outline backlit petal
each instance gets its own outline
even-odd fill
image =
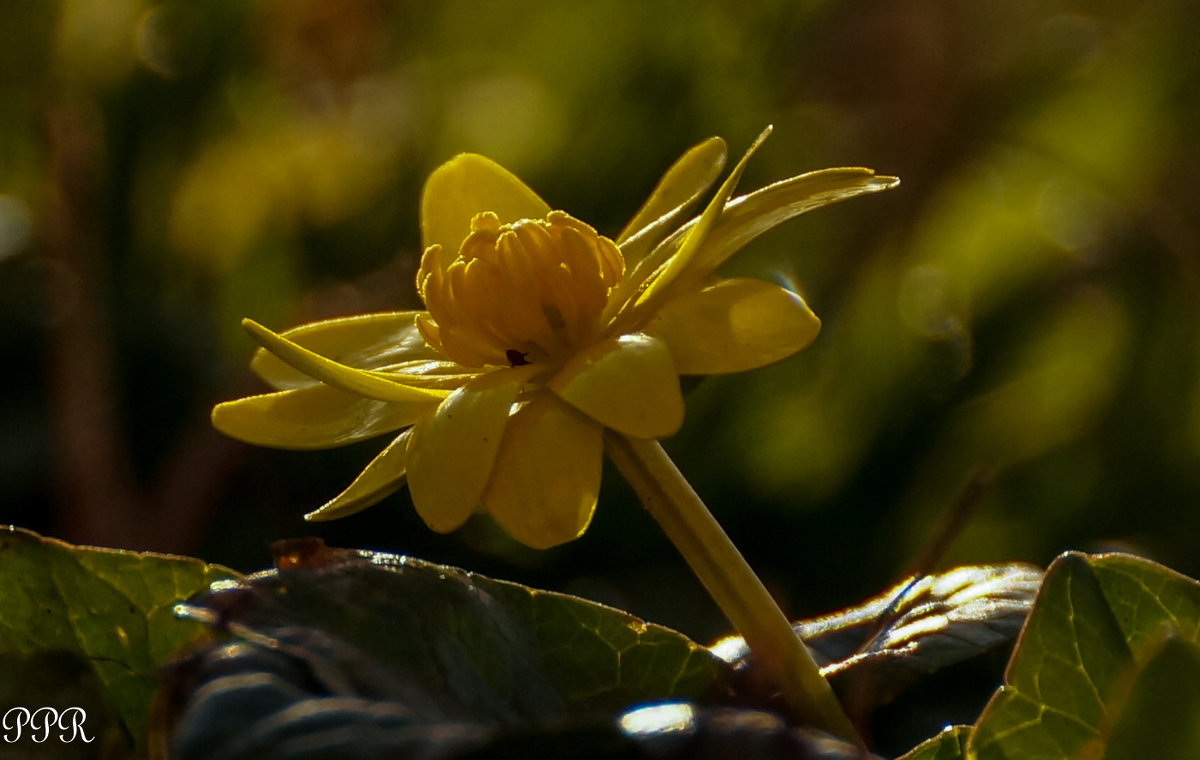
[[[875,175],[872,170],[864,168],[835,168],[806,173],[771,185],[730,201],[705,241],[692,273],[693,282],[708,276],[721,264],[757,236],[798,215],[851,197],[891,189],[899,184],[899,178]],[[664,245],[672,245],[669,239]]]
[[[339,363],[307,349],[277,334],[249,319],[243,319],[242,326],[267,350],[294,368],[336,388],[378,400],[407,402],[445,398],[447,391],[411,386],[391,379],[377,372],[357,369]]]
[[[432,410],[438,401],[387,402],[370,399],[323,385],[248,397],[219,404],[212,410],[212,423],[218,430],[234,438],[258,445],[292,449],[316,449],[340,446],[399,429],[411,424],[423,414]]]
[[[686,208],[708,190],[724,168],[727,152],[724,141],[716,137],[712,137],[691,148],[672,165],[662,177],[646,201],[616,239],[628,266],[632,266],[678,224],[676,219]]]
[[[403,311],[367,314],[321,321],[282,331],[281,336],[309,350],[343,364],[361,369],[377,369],[406,361],[431,360],[442,358],[427,344],[414,325],[415,317],[422,312]],[[261,347],[251,360],[251,369],[272,387],[281,390],[317,384],[318,380],[294,368]]]
[[[672,299],[658,312],[649,330],[668,344],[678,373],[699,375],[739,372],[773,363],[807,347],[819,332],[820,322],[799,296],[784,288],[752,278],[723,279],[704,289]]]
[[[737,185],[750,158],[770,134],[772,128],[768,127],[758,137],[738,162],[695,222],[688,227],[676,245],[669,247],[662,245],[641,261],[610,297],[610,308],[605,316],[617,315],[618,325],[623,332],[630,325],[636,325],[644,321],[646,315],[653,313],[667,297],[667,292],[675,281],[691,271],[708,236],[720,219],[722,211]]]
[[[483,497],[485,508],[516,540],[535,548],[548,548],[577,538],[587,528],[596,504],[600,483],[602,456],[602,426],[550,394],[540,394],[509,419],[491,480]]]
[[[379,369],[378,374],[386,378],[409,385],[425,388],[452,390],[461,386],[478,375],[478,372],[472,371],[456,363],[444,360],[415,360],[387,366]]]
[[[534,367],[522,367],[513,369],[501,369],[479,377],[450,394],[438,407],[435,414],[420,421],[413,429],[408,466],[409,487],[417,510],[429,527],[438,532],[449,532],[461,526],[479,504],[494,462],[509,415],[510,408]]]
[[[411,430],[406,430],[373,459],[347,489],[316,510],[305,515],[305,519],[312,521],[326,521],[348,516],[367,508],[399,490],[404,481],[407,452]]]
[[[469,233],[471,220],[476,214],[486,211],[495,212],[501,225],[525,218],[543,218],[550,210],[549,206],[517,177],[491,160],[477,154],[460,154],[438,167],[426,181],[422,194],[420,211],[423,250],[432,245],[441,245],[443,268],[457,255],[460,246]]]
[[[548,387],[563,399],[605,426],[638,438],[656,438],[670,435],[677,431],[683,420],[684,406],[677,373],[668,346],[657,338],[641,333],[634,333],[600,341],[574,356],[548,383]]]

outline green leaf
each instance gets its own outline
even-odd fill
[[[967,741],[971,730],[971,726],[954,726],[946,728],[936,736],[922,743],[897,760],[965,760],[967,756]]]
[[[971,756],[981,760],[1100,757],[1118,736],[1136,735],[1154,743],[1140,748],[1143,757],[1160,757],[1160,741],[1139,731],[1132,717],[1144,702],[1142,682],[1155,683],[1157,689],[1183,695],[1183,700],[1195,699],[1195,680],[1176,644],[1162,644],[1169,638],[1193,648],[1200,637],[1200,584],[1152,562],[1127,555],[1089,556],[1067,552],[1052,564],[1008,669],[1006,683],[990,701],[970,737]],[[1164,656],[1182,665],[1169,669],[1157,664]]]
[[[562,594],[538,590],[403,556],[326,548],[317,541],[295,542],[276,553],[278,569],[222,586],[185,607],[185,614],[226,631],[230,639],[196,652],[173,668],[166,692],[182,695],[164,720],[185,757],[261,757],[260,748],[273,747],[285,739],[303,744],[333,725],[359,725],[362,729],[337,739],[361,754],[378,747],[421,746],[423,751],[449,752],[444,736],[490,742],[497,732],[535,731],[598,720],[611,734],[616,716],[631,705],[667,699],[710,700],[727,691],[729,668],[707,650],[679,634],[607,607]]]
[[[1200,647],[1175,637],[1168,637],[1161,647],[1140,671],[1106,748],[1105,760],[1139,760],[1151,756],[1158,760],[1192,760],[1200,756]]]
[[[51,757],[55,760],[116,759],[125,756],[124,751],[128,746],[127,733],[106,695],[104,686],[87,660],[72,652],[48,650],[25,655],[0,653],[0,747],[4,748],[0,755],[7,760],[32,760]],[[29,711],[22,726],[21,708]],[[33,712],[47,707],[52,709],[38,714]]]
[[[1153,562],[1130,555],[1112,554],[1088,558],[1088,563],[1102,590],[1123,636],[1135,652],[1148,644],[1155,644],[1161,640],[1164,625],[1169,625],[1188,641],[1200,642],[1200,583]]]
[[[218,622],[243,638],[281,640],[302,632],[336,644],[326,654],[355,679],[363,675],[401,685],[408,696],[417,691],[422,710],[447,718],[466,720],[547,719],[597,710],[611,712],[648,699],[709,697],[722,689],[728,668],[705,648],[667,628],[643,622],[627,613],[570,596],[531,588],[404,556],[321,548],[318,561],[261,574],[234,585],[226,585],[189,606],[189,616]]]
[[[25,656],[55,650],[73,653],[89,664],[129,734],[140,742],[159,667],[204,630],[194,623],[177,619],[172,610],[176,603],[209,586],[214,581],[233,576],[232,571],[191,559],[153,554],[73,546],[16,528],[0,526],[0,655]]]
[[[810,650],[821,671],[847,702],[875,705],[888,702],[905,687],[921,677],[994,648],[1010,644],[1018,635],[1040,586],[1042,574],[1038,568],[1021,562],[1002,565],[961,566],[941,573],[911,578],[860,604],[823,616],[796,622],[793,626]],[[713,649],[743,672],[756,667],[741,637],[727,637]]]

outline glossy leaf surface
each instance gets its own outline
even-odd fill
[[[971,726],[953,726],[945,729],[936,736],[924,742],[897,760],[965,760],[967,740],[971,730]]]
[[[182,648],[204,631],[197,623],[177,619],[172,610],[176,603],[208,587],[213,581],[234,576],[232,571],[193,559],[163,555],[73,546],[14,528],[0,528],[0,656],[29,656],[55,649],[73,656],[90,668],[130,736],[140,740],[159,668]]]
[[[708,651],[673,631],[643,622],[619,611],[565,595],[532,589],[401,556],[326,548],[317,540],[303,540],[276,550],[277,569],[213,591],[189,606],[189,616],[208,620],[230,636],[174,666],[167,687],[169,741],[178,760],[334,760],[367,757],[505,758],[536,757],[607,759],[644,757],[678,760],[735,756],[748,760],[858,760],[864,756],[854,747],[760,709],[712,705],[727,696],[729,669]]]
[[[1200,584],[1147,560],[1121,554],[1093,556],[1067,552],[1052,565],[1007,671],[1006,685],[997,692],[976,725],[970,742],[971,756],[984,760],[1019,757],[1023,759],[1104,757],[1111,741],[1130,734],[1130,712],[1145,704],[1146,683],[1156,684],[1151,693],[1170,694],[1183,703],[1197,700],[1194,674],[1195,648],[1200,638]],[[1176,745],[1177,736],[1145,737],[1154,744],[1139,747],[1144,757],[1162,757],[1161,748]],[[1181,756],[1195,757],[1200,747],[1193,743]],[[1176,666],[1163,667],[1163,656]]]
[[[1031,565],[1016,563],[1004,565],[965,566],[903,582],[865,602],[828,615],[796,622],[793,627],[806,643],[823,673],[843,695],[862,684],[867,704],[884,704],[917,678],[1014,641],[1025,620],[1041,582],[1041,571]],[[713,648],[739,667],[753,669],[755,665],[741,638],[731,637],[720,642]]]
[[[329,645],[312,654],[343,672],[348,683],[373,683],[378,696],[396,699],[430,720],[542,721],[593,710],[611,711],[650,698],[695,697],[713,693],[720,685],[725,666],[704,648],[671,630],[646,623],[623,612],[569,596],[534,589],[403,556],[323,548],[320,561],[262,574],[235,586],[225,586],[192,604],[191,617],[217,620],[240,637],[293,643],[317,638]],[[214,609],[224,614],[212,619]]]

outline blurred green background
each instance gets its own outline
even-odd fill
[[[237,325],[247,315],[277,329],[337,314],[416,307],[417,197],[426,173],[459,150],[483,152],[515,171],[551,203],[614,235],[674,157],[708,134],[724,135],[736,156],[767,123],[777,131],[749,167],[742,190],[827,165],[863,165],[904,178],[898,190],[836,206],[787,224],[738,255],[729,269],[795,285],[825,322],[813,349],[766,370],[704,381],[690,396],[687,425],[665,445],[793,616],[819,613],[857,600],[891,583],[940,524],[976,468],[995,473],[943,563],[1027,559],[1043,565],[1063,549],[1128,548],[1200,576],[1200,59],[1194,46],[1200,6],[1190,0],[939,3],[935,0],[764,2],[383,2],[379,0],[5,0],[0,9],[0,497],[0,519],[77,542],[185,552],[250,571],[267,563],[267,541],[316,534],[332,543],[399,551],[615,603],[704,640],[724,630],[720,617],[616,475],[610,471],[592,530],[579,542],[545,553],[520,549],[481,518],[451,537],[430,533],[402,494],[340,523],[307,525],[300,516],[345,486],[383,441],[327,452],[276,452],[239,445],[209,430],[211,404],[261,389],[244,367],[254,344]]]

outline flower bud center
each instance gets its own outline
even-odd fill
[[[610,290],[622,277],[625,262],[615,244],[587,225],[560,211],[551,211],[545,219],[525,219],[502,225],[491,211],[473,217],[471,231],[448,266],[444,266],[439,246],[431,246],[424,254],[416,283],[428,311],[417,323],[429,344],[462,366],[548,364],[562,361],[594,340],[600,332],[599,320]]]

